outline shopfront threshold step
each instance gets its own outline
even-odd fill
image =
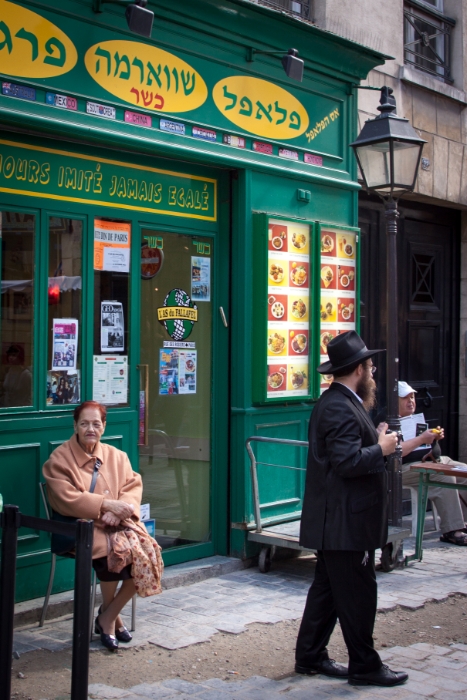
[[[166,567],[163,577],[163,589],[170,589],[189,585],[206,579],[249,568],[257,564],[257,558],[251,558],[243,560],[222,556],[214,556]],[[15,604],[14,628],[32,624],[40,619],[44,598],[42,597]],[[47,619],[55,619],[73,612],[73,590],[51,595],[47,613]],[[96,601],[96,605],[101,603],[100,591],[98,586]]]

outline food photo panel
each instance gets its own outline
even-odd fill
[[[268,300],[268,321],[272,322],[277,321],[283,322],[287,321],[288,311],[288,297],[285,295],[269,295]]]
[[[337,302],[338,314],[338,322],[351,323],[355,323],[355,298],[351,297],[346,298],[338,298]]]
[[[303,395],[308,393],[308,362],[297,362],[289,365],[288,364],[287,387],[288,391],[292,392],[297,395]]]
[[[321,229],[320,246],[321,256],[337,257],[336,246],[336,233],[332,231],[328,231]]]
[[[288,248],[289,252],[298,253],[309,256],[309,243],[310,229],[308,225],[291,222],[288,227]]]
[[[337,320],[337,297],[325,296],[324,297],[322,293],[320,304],[320,315],[321,323],[325,322],[328,323],[335,323]]]
[[[287,353],[287,329],[282,329],[268,328],[267,349],[267,353],[269,357],[278,356],[285,356]]]
[[[347,259],[355,259],[356,251],[356,234],[349,232],[341,232],[337,234],[337,252],[335,253],[336,257]]]
[[[296,260],[291,260],[289,264],[289,280],[290,278],[289,286],[293,287],[308,288],[309,286],[309,263]]]
[[[286,365],[274,364],[268,366],[268,371],[267,390],[268,394],[273,394],[279,391],[285,391],[287,384],[287,369]]]
[[[287,252],[288,248],[288,226],[281,223],[274,224],[270,220],[268,230],[268,251],[276,251]]]
[[[323,264],[322,262],[321,267],[320,281],[321,289],[330,289],[334,290],[337,289],[337,266],[335,265]]]
[[[283,259],[272,259],[270,258],[268,262],[268,282],[269,286],[280,286],[285,287],[289,286],[288,278],[289,264],[287,260]]]
[[[289,330],[289,356],[307,356],[309,353],[309,330]]]
[[[346,265],[337,265],[337,288],[340,290],[355,291],[355,267],[351,267]]]
[[[320,355],[327,355],[327,345],[339,334],[338,330],[332,329],[327,330],[321,330],[320,337]],[[326,359],[322,359],[321,362],[326,361]]]
[[[309,298],[308,293],[300,295],[289,295],[288,300],[288,311],[289,309],[288,317],[290,322],[306,322],[308,325],[309,317]]]

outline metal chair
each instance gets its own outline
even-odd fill
[[[49,580],[39,623],[39,627],[43,627],[46,616],[54,579],[57,555],[52,553],[51,567],[50,571]],[[90,618],[91,642],[93,639],[93,635],[95,607],[97,583],[97,578],[96,573],[93,568]],[[47,486],[45,482],[39,482],[39,487],[44,508],[47,520],[51,520],[52,510],[47,497]],[[131,626],[130,631],[136,630],[136,593],[132,599]]]

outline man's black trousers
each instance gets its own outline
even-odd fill
[[[381,660],[373,645],[373,631],[377,605],[377,589],[374,558],[374,551],[368,552],[368,561],[364,565],[365,551],[318,551],[315,577],[309,591],[297,641],[296,654],[297,665],[306,667],[328,658],[327,645],[338,618],[349,655],[349,674],[371,672],[379,669],[382,664]]]

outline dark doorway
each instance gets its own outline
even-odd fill
[[[456,459],[458,454],[458,398],[460,259],[460,211],[401,200],[399,207],[400,213],[398,238],[399,340],[400,377],[417,390],[417,412],[423,412],[431,427],[444,426],[446,436],[442,444],[442,453]],[[359,210],[359,224],[362,233],[361,252],[361,333],[369,347],[386,348],[386,242],[384,208],[380,202],[361,194]],[[382,355],[378,365],[378,401],[380,408],[386,405],[386,380],[385,361]]]

